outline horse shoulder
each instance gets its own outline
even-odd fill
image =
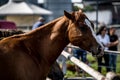
[[[10,80],[18,80],[18,78],[22,78],[22,80],[39,80],[40,78],[40,74],[39,63],[37,63],[35,59],[32,56],[32,55],[27,54],[19,44],[20,43],[19,40],[16,40],[12,38],[10,38],[10,40],[6,38],[7,39],[5,39],[1,41],[0,42],[0,75],[7,75],[9,75],[6,77],[9,77],[5,80],[9,79]],[[0,78],[1,80],[1,78],[5,79],[6,78],[2,78],[5,76],[2,77],[2,76]],[[5,73],[10,72],[7,74]]]

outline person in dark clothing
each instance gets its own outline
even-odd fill
[[[48,72],[48,77],[52,80],[63,80],[64,76],[64,75],[58,63],[56,61],[52,66],[49,73]]]
[[[115,33],[116,29],[113,27],[112,26],[109,30],[108,35],[109,35],[111,44],[110,45],[109,50],[116,51],[119,49],[117,47],[119,42],[118,37]],[[110,70],[116,72],[116,65],[117,55],[114,53],[110,53],[110,61],[109,62],[110,66]]]
[[[77,46],[74,46],[72,49],[73,56],[80,60],[81,58],[81,62],[82,61],[87,64],[87,51],[86,51],[82,49]],[[80,73],[83,72],[84,74],[84,71],[79,68],[79,67],[75,65],[76,73],[77,71],[77,75],[78,77]]]
[[[45,19],[42,17],[40,17],[37,22],[33,25],[32,30],[33,30],[43,25],[44,25],[44,23]]]

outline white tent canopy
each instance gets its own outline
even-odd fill
[[[8,3],[0,7],[0,15],[50,15],[53,13],[51,11],[47,10],[32,4],[28,4],[25,2],[21,2],[17,3],[10,0]]]

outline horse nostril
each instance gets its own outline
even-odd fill
[[[102,56],[104,53],[103,51],[103,47],[99,45],[99,46],[92,48],[91,49],[92,55],[98,57]]]
[[[101,52],[102,51],[102,47],[100,46],[98,46],[98,52]]]
[[[98,48],[98,52],[97,55],[100,56],[102,56],[104,54],[103,49],[99,44]]]

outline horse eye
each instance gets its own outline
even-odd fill
[[[82,32],[86,32],[87,30],[88,29],[84,26],[81,26],[79,27]]]
[[[84,24],[80,22],[78,22],[79,28],[82,32],[86,32],[87,30],[87,29],[85,25],[86,24]]]

